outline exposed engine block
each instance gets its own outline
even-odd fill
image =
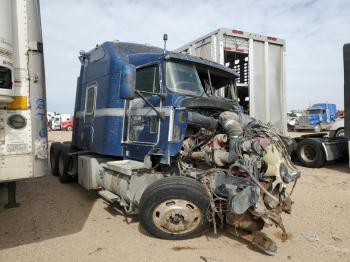
[[[214,117],[205,116],[200,119],[202,127],[184,141],[182,150],[178,159],[179,172],[183,175],[195,177],[201,181],[207,187],[208,193],[211,197],[211,211],[208,215],[213,224],[215,231],[217,225],[223,226],[225,222],[233,227],[236,234],[250,241],[265,252],[269,254],[274,254],[277,248],[273,241],[260,231],[266,225],[274,225],[282,229],[285,237],[287,236],[281,217],[282,212],[290,213],[292,202],[290,195],[294,187],[289,188],[291,183],[295,184],[300,175],[300,173],[291,162],[286,147],[289,139],[282,136],[271,127],[261,123],[246,115],[230,111],[225,111]],[[194,123],[197,128],[200,123]],[[214,129],[212,123],[217,123]],[[209,121],[206,126],[205,118]],[[205,127],[210,125],[210,129]]]

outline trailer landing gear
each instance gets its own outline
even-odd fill
[[[6,209],[14,208],[19,207],[20,204],[16,202],[16,182],[9,182],[7,183],[8,195],[8,203],[3,207]]]

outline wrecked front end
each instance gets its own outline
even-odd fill
[[[188,130],[182,149],[177,159],[177,165],[180,175],[193,177],[200,181],[206,188],[210,201],[210,206],[207,216],[212,223],[215,231],[226,224],[231,233],[248,241],[264,252],[271,255],[275,253],[277,248],[274,242],[260,231],[266,226],[274,225],[283,231],[283,237],[288,238],[281,217],[283,212],[290,213],[292,204],[291,195],[300,173],[292,163],[287,149],[291,141],[280,134],[270,126],[262,123],[247,115],[238,112],[237,107],[231,100],[215,97],[205,97],[201,98],[187,98],[181,104],[188,109]]]

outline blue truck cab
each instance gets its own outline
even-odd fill
[[[336,117],[336,105],[328,103],[319,103],[313,105],[305,110],[304,114],[298,118],[297,122],[294,129],[301,130],[316,130],[314,131],[319,132],[322,130],[329,128],[331,124],[335,121]]]
[[[79,150],[84,150],[103,155],[143,161],[146,156],[155,156],[161,164],[169,164],[172,158],[180,151],[189,120],[189,114],[185,104],[190,104],[199,97],[206,98],[208,92],[214,93],[216,89],[229,86],[236,76],[233,70],[212,62],[188,55],[164,51],[160,48],[144,45],[119,42],[106,42],[87,53],[82,53],[80,57],[81,63],[80,77],[78,78],[74,117],[75,125],[73,132],[72,145]],[[232,103],[225,99],[221,98],[219,104]],[[209,103],[217,103],[214,96]],[[208,87],[205,91],[203,87]]]

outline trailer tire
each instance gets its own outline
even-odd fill
[[[57,176],[58,176],[58,160],[61,148],[61,143],[59,142],[55,142],[51,144],[50,149],[50,166],[52,175]]]
[[[60,153],[58,159],[58,174],[60,182],[64,183],[68,183],[74,181],[73,177],[67,173],[72,170],[73,164],[73,158],[68,154],[73,151],[71,147],[70,143],[63,143],[62,145],[61,143],[61,148]]]
[[[72,126],[68,126],[66,129],[66,131],[72,131],[73,129],[73,127]]]
[[[324,150],[323,150],[321,142],[317,139],[313,138],[307,138],[298,143],[297,153],[298,159],[301,164],[306,167],[314,168],[318,168],[322,167],[325,163],[326,162],[326,158]]]
[[[209,197],[203,185],[199,182],[191,178],[180,176],[173,176],[159,179],[150,185],[144,192],[141,198],[139,208],[139,220],[141,225],[146,231],[155,236],[164,239],[175,240],[186,239],[199,236],[205,232],[209,226],[209,222],[207,218],[207,213],[209,205]]]

